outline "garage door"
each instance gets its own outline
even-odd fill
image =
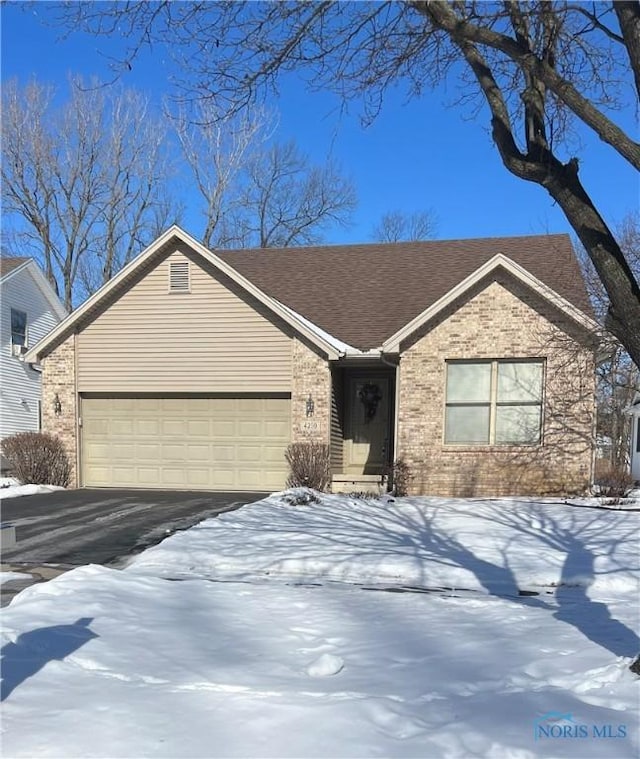
[[[271,490],[284,488],[287,472],[284,453],[290,439],[290,399],[285,397],[174,397],[168,398],[138,397],[83,397],[82,402],[82,445],[81,454],[82,482],[84,486],[236,490]]]

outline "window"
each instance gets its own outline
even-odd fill
[[[170,261],[169,276],[169,292],[189,292],[190,288],[189,265],[189,261]]]
[[[19,346],[27,346],[27,316],[25,312],[11,308],[11,339],[12,345]]]
[[[486,361],[474,362],[452,361],[447,363],[445,428],[445,444],[494,445],[537,445],[541,439],[541,424],[543,373],[543,361]]]

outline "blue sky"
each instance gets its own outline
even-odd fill
[[[385,211],[398,209],[408,212],[432,209],[438,217],[438,237],[445,239],[572,231],[567,221],[543,189],[514,178],[503,168],[490,137],[486,115],[468,121],[458,108],[446,108],[443,104],[454,99],[456,89],[431,93],[407,104],[399,91],[390,92],[379,118],[368,128],[361,127],[357,103],[348,114],[340,114],[338,101],[329,94],[308,93],[298,79],[289,75],[282,88],[280,100],[275,105],[281,114],[279,137],[292,138],[318,163],[331,151],[356,184],[359,202],[352,227],[329,232],[327,242],[345,243],[371,240],[371,227]],[[47,25],[53,7],[47,3],[32,4],[12,3],[2,5],[2,79],[15,76],[24,81],[31,77],[58,85],[64,91],[69,73],[110,78],[109,55],[117,55],[123,41],[76,34],[62,40],[60,30]],[[584,185],[611,226],[638,207],[638,178],[635,171],[587,131],[580,134],[579,158]],[[159,104],[169,89],[170,62],[159,48],[137,62],[122,82],[147,93]],[[183,197],[187,208],[183,226],[196,236],[203,230],[196,197]],[[622,126],[635,131],[635,115],[632,106],[618,118]]]

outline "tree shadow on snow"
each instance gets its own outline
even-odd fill
[[[50,661],[63,660],[90,640],[99,636],[88,627],[94,618],[79,618],[75,623],[40,628],[21,634],[16,641],[4,645],[0,652],[2,658],[1,665],[2,681],[0,685],[0,701],[4,701],[16,688],[39,671]]]
[[[296,555],[297,564],[313,573],[317,560],[323,560],[335,550],[336,557],[346,553],[345,576],[348,582],[348,566],[354,558],[362,557],[371,570],[379,562],[381,568],[392,565],[394,556],[404,563],[409,557],[416,568],[421,566],[422,586],[427,588],[434,585],[430,571],[434,564],[470,571],[487,593],[516,604],[552,611],[557,619],[571,625],[589,639],[618,656],[633,657],[640,651],[640,638],[622,622],[612,617],[607,604],[594,601],[588,596],[587,589],[605,570],[596,569],[597,556],[608,556],[609,574],[624,573],[632,568],[616,559],[619,545],[635,539],[636,529],[632,524],[619,539],[611,539],[608,528],[613,520],[628,520],[628,515],[600,512],[586,518],[584,511],[578,510],[568,515],[564,509],[557,519],[551,514],[552,505],[530,501],[506,501],[499,512],[491,502],[462,499],[445,505],[439,503],[414,505],[407,502],[390,503],[382,518],[345,510],[345,523],[334,519],[325,525],[320,514],[312,530],[322,531],[323,545],[306,555]],[[531,539],[530,546],[538,545],[562,566],[553,604],[550,586],[546,599],[520,588],[510,562],[516,557],[523,536]],[[486,521],[486,541],[490,550],[483,557],[450,518],[457,510],[461,516],[472,514]],[[274,544],[291,541],[290,531],[274,531]],[[332,566],[332,576],[340,576],[340,560],[336,558]],[[496,526],[506,527],[510,539]],[[271,566],[277,570],[279,561]]]
[[[555,590],[556,609],[554,613],[555,618],[574,627],[590,640],[608,650],[616,656],[635,657],[640,650],[640,637],[622,622],[612,616],[606,603],[595,601],[588,596],[588,588],[603,574],[614,574],[639,569],[626,566],[615,559],[619,545],[629,540],[636,540],[637,532],[635,522],[629,522],[628,515],[604,516],[600,513],[584,520],[584,513],[577,510],[567,519],[556,520],[551,516],[548,505],[524,502],[524,511],[506,509],[499,518],[500,523],[529,535],[564,556],[560,579]],[[609,536],[607,519],[631,525],[621,538],[614,540]],[[608,571],[596,569],[597,558],[607,556],[611,567]]]
[[[635,657],[640,651],[640,638],[630,629],[620,621],[612,617],[607,604],[591,600],[588,595],[585,580],[594,578],[594,556],[580,541],[569,538],[567,552],[560,583],[556,590],[555,597],[558,604],[554,617],[579,629],[584,635],[595,643],[609,650],[616,656]],[[576,583],[574,578],[579,572],[584,581]],[[585,574],[585,567],[591,567],[591,574]]]

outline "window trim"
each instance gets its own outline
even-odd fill
[[[471,448],[475,450],[485,448],[516,448],[523,447],[529,449],[542,446],[544,435],[544,419],[546,376],[546,359],[538,357],[525,358],[473,359],[445,359],[443,416],[442,431],[442,443],[445,448],[452,449]],[[483,402],[451,403],[447,402],[447,389],[449,365],[461,364],[474,365],[491,364],[490,394],[489,403]],[[498,402],[498,369],[500,364],[540,364],[542,371],[540,401],[504,402]],[[498,407],[539,407],[539,434],[536,442],[496,442],[496,427]],[[449,442],[446,438],[447,432],[447,408],[452,407],[480,407],[485,408],[489,405],[489,429],[488,440],[480,442],[466,441]]]

